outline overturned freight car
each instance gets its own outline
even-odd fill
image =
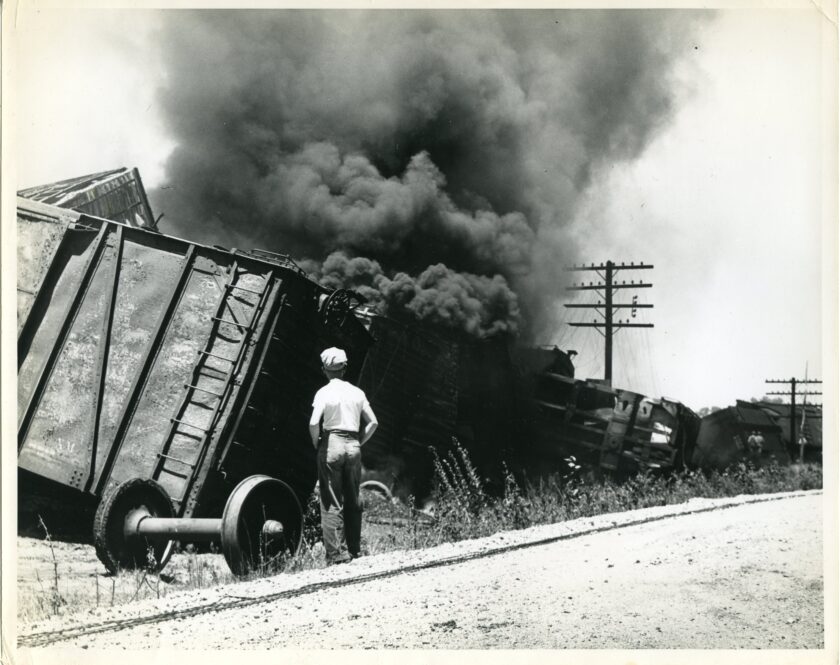
[[[506,337],[477,339],[414,321],[400,321],[362,309],[357,312],[374,339],[359,377],[359,386],[366,392],[380,423],[375,434],[362,450],[366,476],[380,481],[402,496],[424,497],[430,492],[433,473],[433,451],[444,457],[452,448],[455,440],[464,446],[484,477],[493,483],[503,460],[516,459],[518,407],[514,376]]]
[[[279,547],[293,549],[301,536],[301,506],[310,496],[316,479],[315,454],[306,431],[313,393],[324,383],[318,351],[335,344],[348,349],[350,379],[358,377],[371,337],[351,312],[352,298],[347,292],[327,290],[310,280],[291,260],[279,255],[207,247],[140,228],[18,198],[18,446],[20,527],[25,528],[39,515],[53,515],[49,527],[63,537],[89,538],[92,523],[98,555],[111,570],[145,557],[145,544],[153,540],[157,560],[164,559],[170,537],[188,541],[219,540],[234,571],[246,570],[267,537]]]
[[[756,404],[738,400],[736,405],[713,412],[702,419],[692,460],[693,464],[699,467],[709,469],[723,469],[740,462],[749,462],[758,466],[770,463],[785,464],[790,463],[790,457],[782,435],[782,430],[772,416]],[[764,440],[761,451],[751,450],[747,442],[752,432],[759,432]]]
[[[679,402],[665,398],[653,399],[631,391],[613,388],[596,381],[574,379],[549,368],[527,377],[529,420],[535,433],[534,444],[538,449],[537,455],[548,468],[558,466],[566,456],[573,455],[584,464],[618,476],[634,473],[641,470],[663,470],[682,469],[690,463],[700,420],[692,410]]]
[[[359,380],[380,420],[380,427],[362,452],[367,474],[401,493],[422,497],[429,493],[433,467],[433,451],[443,457],[452,447],[454,438],[467,450],[483,479],[501,486],[504,467],[524,475],[539,476],[565,468],[565,460],[573,455],[585,466],[618,476],[644,469],[668,470],[682,468],[690,462],[700,418],[681,403],[611,388],[592,381],[575,380],[571,355],[557,349],[522,348],[504,335],[477,339],[414,322],[407,323],[368,313],[361,316],[376,342],[369,351]]]
[[[780,429],[780,436],[783,444],[792,460],[801,460],[805,462],[821,463],[823,442],[822,431],[822,405],[798,404],[793,407],[793,414],[790,403],[779,403],[763,401],[749,403],[765,412]]]
[[[73,178],[45,185],[32,187],[19,191],[18,195],[29,200],[40,202],[133,226],[154,229],[157,225],[137,168],[120,168]]]

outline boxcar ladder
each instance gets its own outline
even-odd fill
[[[171,498],[180,511],[191,489],[197,472],[203,461],[221,415],[235,386],[235,379],[246,353],[250,339],[265,305],[271,288],[273,272],[269,271],[266,275],[261,289],[257,290],[237,284],[239,267],[235,262],[229,272],[227,281],[223,283],[221,293],[206,343],[198,352],[190,374],[191,381],[184,385],[185,390],[170,420],[170,426],[161,450],[158,454],[152,478],[158,481],[163,473],[183,479],[183,491]],[[196,393],[209,396],[213,405],[206,426],[187,421],[183,416],[190,405],[207,409],[207,403],[196,401]],[[218,331],[222,326],[239,330],[240,337],[235,341],[236,349],[233,355],[214,353],[214,345],[219,338],[228,339]],[[196,441],[188,459],[171,454],[172,443],[176,434]],[[199,385],[201,375],[222,382],[221,391],[216,391]],[[251,308],[250,316],[243,322],[237,321],[233,304],[234,298],[239,304],[239,309]],[[236,292],[246,293],[256,297],[257,303],[248,303],[235,297]],[[231,318],[224,318],[226,308],[231,314]],[[212,358],[213,366],[207,363]]]

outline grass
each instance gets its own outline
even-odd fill
[[[411,499],[407,504],[372,495],[366,496],[363,530],[363,550],[372,555],[391,551],[431,547],[439,544],[491,535],[499,532],[608,513],[686,502],[689,498],[712,498],[822,488],[822,468],[814,464],[756,467],[742,463],[727,470],[706,472],[688,470],[667,475],[639,474],[621,482],[584,473],[573,458],[568,459],[562,472],[531,482],[519,483],[507,469],[502,496],[489,495],[465,449],[457,444],[447,456],[436,458],[432,514],[416,510]],[[220,554],[188,551],[176,554],[161,574],[144,571],[122,571],[115,576],[104,575],[94,556],[85,569],[73,568],[79,546],[53,542],[42,521],[49,552],[41,563],[46,582],[35,569],[35,581],[18,594],[18,618],[27,623],[71,611],[108,607],[146,598],[161,598],[178,591],[202,589],[281,573],[290,573],[324,567],[317,496],[313,496],[305,509],[303,543],[298,553],[255,571],[245,579],[233,577]],[[85,556],[91,559],[92,548],[87,548]]]
[[[19,540],[17,613],[19,621],[30,624],[46,618],[86,610],[106,609],[139,600],[154,598],[163,598],[176,592],[209,588],[236,581],[220,554],[185,552],[174,555],[165,569],[160,574],[142,570],[121,570],[115,575],[108,574],[96,558],[93,547],[51,540],[47,534],[44,541],[46,549],[31,539]]]
[[[400,550],[430,547],[444,543],[492,535],[499,532],[565,521],[602,514],[681,503],[693,498],[719,498],[747,494],[759,494],[822,488],[822,467],[817,464],[756,466],[744,463],[722,471],[686,470],[669,474],[640,473],[621,482],[608,477],[597,477],[592,473],[584,474],[574,458],[568,458],[562,472],[531,482],[518,482],[510,471],[505,468],[503,493],[500,497],[489,494],[466,450],[457,443],[445,457],[436,457],[433,497],[433,515],[411,508],[412,502],[369,501],[365,512],[362,547],[371,554]],[[320,536],[316,526],[305,534],[309,543],[317,543]],[[320,560],[308,556],[298,568],[318,567]],[[317,520],[317,501],[310,508],[310,520]]]

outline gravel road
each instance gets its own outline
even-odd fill
[[[445,566],[394,575],[211,612],[65,640],[59,646],[91,648],[199,648],[203,649],[346,648],[821,648],[823,644],[822,494],[815,493],[622,527]],[[379,556],[324,571],[309,571],[323,576],[375,570]],[[247,587],[238,584],[236,593],[247,593]],[[207,598],[197,594],[196,604]]]

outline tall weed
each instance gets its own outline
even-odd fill
[[[822,484],[822,466],[812,464],[781,466],[774,464],[758,467],[744,462],[724,471],[685,470],[666,475],[641,472],[620,482],[608,477],[581,476],[580,466],[574,458],[569,458],[560,472],[528,482],[519,483],[508,468],[504,468],[504,490],[500,498],[487,495],[466,450],[455,440],[453,449],[443,458],[435,454],[434,465],[435,472],[433,498],[435,505],[435,522],[424,540],[424,546],[489,535],[496,532],[608,513],[679,503],[695,497],[712,498],[821,488]],[[393,548],[416,547],[414,543],[394,539]]]

